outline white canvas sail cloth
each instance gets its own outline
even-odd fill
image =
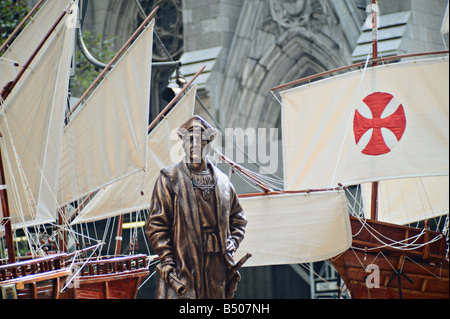
[[[148,135],[148,143],[147,166],[145,172],[139,172],[105,187],[101,189],[82,211],[73,222],[73,224],[84,222],[89,222],[107,218],[113,216],[149,208],[151,198],[153,191],[154,185],[162,168],[169,166],[181,161],[183,152],[181,142],[176,133],[176,129],[180,127],[185,121],[193,115],[195,103],[196,89],[195,85],[172,109],[158,124]]]
[[[245,236],[235,256],[235,260],[239,260],[246,252],[252,252],[252,256],[244,266],[257,266],[300,263],[320,261],[333,257],[351,247],[352,238],[349,217],[347,210],[345,195],[343,191],[328,191],[326,192],[314,192],[307,194],[289,194],[240,198],[240,202],[248,219]]]
[[[362,78],[363,71],[356,71],[308,84],[280,93],[282,97],[282,114],[285,189],[299,189],[320,188],[341,183],[345,185],[371,181],[407,177],[449,175],[449,59],[445,57],[404,62],[368,68]],[[387,94],[392,96],[391,101],[379,99]]]
[[[70,0],[60,0],[56,1],[46,1],[39,10],[29,21],[24,29],[19,34],[12,44],[8,46],[5,52],[0,59],[0,88],[3,88],[7,82],[14,80],[15,76],[20,72],[21,68],[26,62],[41,41],[42,38],[72,1]],[[18,66],[14,66],[14,62],[18,64]]]
[[[60,22],[22,77],[23,80],[18,83],[2,105],[1,122],[1,131],[3,135],[1,142],[3,162],[6,178],[10,211],[14,228],[54,221],[58,207],[56,199],[59,166],[61,155],[61,148],[64,114],[67,98],[71,58],[73,51],[75,29],[68,26],[67,21],[73,18],[74,10]],[[36,30],[35,36],[42,40],[42,36],[51,28],[44,30]],[[56,22],[56,17],[52,23]]]
[[[378,191],[378,220],[396,224],[405,225],[427,219],[431,219],[448,214],[449,210],[449,180],[448,176],[435,176],[429,177],[389,180],[379,182]],[[364,203],[370,203],[364,206],[365,218],[370,218],[371,184],[364,183],[361,191]]]
[[[154,19],[149,24],[122,56],[97,87],[75,113],[64,130],[63,145],[63,153],[59,185],[58,199],[61,204],[66,204],[92,192],[106,185],[145,168],[146,158],[148,116],[149,112],[153,31]]]
[[[443,34],[449,33],[449,2],[447,2],[447,4],[443,19],[440,32]]]

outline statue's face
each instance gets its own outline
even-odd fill
[[[199,127],[194,127],[194,129],[186,134],[183,139],[183,148],[186,155],[186,159],[189,159],[190,163],[203,163],[206,159],[206,155],[208,150],[208,146],[209,140],[206,140],[203,136],[202,131]]]

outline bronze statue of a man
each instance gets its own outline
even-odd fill
[[[247,221],[234,188],[227,177],[207,159],[210,143],[217,136],[217,131],[199,116],[193,116],[178,129],[178,135],[182,140],[186,159],[175,165],[162,169],[153,191],[149,214],[145,229],[153,248],[160,258],[160,264],[156,267],[159,275],[157,293],[157,298],[233,298],[240,276],[231,257],[243,239]]]

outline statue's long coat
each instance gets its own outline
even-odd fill
[[[208,298],[204,294],[203,277],[204,255],[196,195],[191,180],[184,171],[182,165],[187,165],[182,162],[168,168],[162,169],[154,189],[150,206],[149,216],[146,225],[146,233],[155,251],[163,262],[168,257],[176,260],[176,270],[179,277],[186,286],[188,291],[181,298]],[[226,239],[232,235],[238,246],[243,238],[247,222],[240,205],[235,191],[227,176],[210,163],[208,164],[217,182],[215,188],[220,248],[224,257],[226,252]],[[178,298],[174,290],[159,277],[157,298]]]

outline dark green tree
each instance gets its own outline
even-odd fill
[[[101,71],[85,58],[80,49],[78,48],[76,52],[76,66],[75,75],[71,80],[70,84],[71,96],[80,97],[89,86],[99,73]],[[84,31],[83,38],[86,46],[92,55],[101,62],[107,64],[115,54],[114,49],[114,42],[117,37],[111,37],[103,40],[101,34],[94,36],[88,31]]]
[[[4,42],[31,9],[26,5],[26,0],[0,0],[0,46]],[[70,86],[72,96],[79,97],[87,89],[90,84],[96,77],[100,71],[91,63],[85,58],[79,49],[76,49],[76,67],[75,76],[71,79]],[[102,41],[102,35],[93,36],[89,31],[84,31],[83,36],[86,45],[92,55],[105,64],[114,56],[114,42],[117,37],[111,37]]]
[[[29,12],[30,8],[25,5],[25,1],[17,0],[0,0],[0,45],[4,43],[4,42],[8,37],[14,30],[17,25],[21,22],[28,12]]]

